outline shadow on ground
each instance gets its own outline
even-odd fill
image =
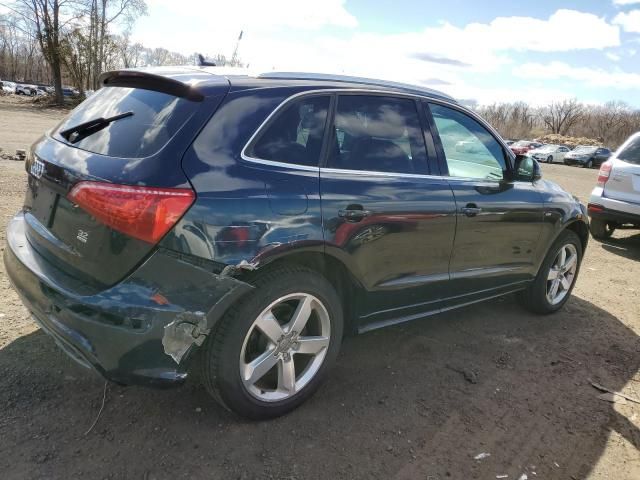
[[[522,311],[510,297],[346,340],[338,364],[327,383],[312,400],[291,415],[270,422],[250,423],[236,418],[217,407],[194,381],[180,389],[163,391],[108,385],[106,406],[93,432],[83,435],[95,417],[102,399],[103,382],[74,364],[40,331],[18,339],[0,351],[0,468],[3,478],[230,478],[392,478],[421,479],[518,477],[536,472],[538,478],[584,479],[599,459],[611,434],[619,435],[640,449],[640,433],[613,404],[599,400],[588,378],[618,391],[630,381],[640,366],[640,338],[609,313],[584,300],[573,298],[562,313],[541,318]],[[483,452],[492,454],[481,461],[473,458]]]
[[[618,238],[615,237],[602,241],[602,247],[609,252],[636,261],[640,261],[640,234]]]

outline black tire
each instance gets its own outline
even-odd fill
[[[592,168],[593,164],[593,161],[592,160],[588,160],[586,164],[584,165],[586,169],[587,168]]]
[[[544,260],[533,282],[524,290],[518,293],[518,299],[522,306],[535,313],[542,314],[551,314],[561,309],[570,297],[578,276],[583,253],[582,248],[582,244],[576,233],[570,230],[564,230],[550,247]],[[578,255],[577,266],[575,277],[567,294],[561,302],[554,305],[549,302],[547,298],[547,280],[549,272],[559,250],[570,242],[576,249]]]
[[[548,158],[547,156],[546,162],[549,163],[553,163],[553,156],[549,156]]]
[[[208,392],[225,408],[243,417],[255,420],[261,420],[273,418],[289,413],[311,397],[322,383],[328,371],[335,362],[340,348],[343,330],[343,312],[340,298],[329,282],[315,271],[299,266],[282,266],[255,276],[250,282],[257,288],[230,308],[206,341],[201,356],[201,380]],[[292,396],[280,401],[263,401],[252,395],[244,385],[241,378],[239,363],[244,340],[258,315],[274,301],[290,293],[309,293],[322,302],[329,315],[330,323],[330,339],[324,360],[314,377],[299,391]]]
[[[615,226],[605,220],[599,219],[591,219],[590,224],[590,231],[593,238],[600,240],[605,240],[611,237],[615,230]]]

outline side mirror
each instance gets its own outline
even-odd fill
[[[541,167],[537,161],[531,157],[523,155],[516,155],[514,180],[533,182],[541,179],[542,177]]]

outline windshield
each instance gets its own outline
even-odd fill
[[[633,164],[640,165],[640,136],[636,136],[628,145],[627,144],[617,156],[618,159]]]
[[[555,145],[545,145],[538,148],[536,149],[540,152],[550,152],[555,151],[558,147]]]
[[[190,117],[198,105],[188,100],[163,93],[141,89],[117,87],[105,87],[95,93],[76,108],[56,129],[56,138],[78,148],[103,155],[126,158],[140,158],[152,155],[161,149]],[[70,141],[63,134],[76,126],[102,118],[107,119],[121,115],[128,112],[133,112],[128,116],[112,122],[88,136]]]
[[[595,152],[597,148],[596,147],[584,146],[578,146],[572,151],[575,153],[580,153],[584,154],[591,153]]]
[[[514,147],[527,147],[529,146],[531,142],[525,141],[518,141],[511,145]]]

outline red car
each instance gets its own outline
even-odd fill
[[[543,144],[537,142],[525,141],[518,141],[511,145],[510,148],[516,155],[524,155],[530,150],[541,147]]]

